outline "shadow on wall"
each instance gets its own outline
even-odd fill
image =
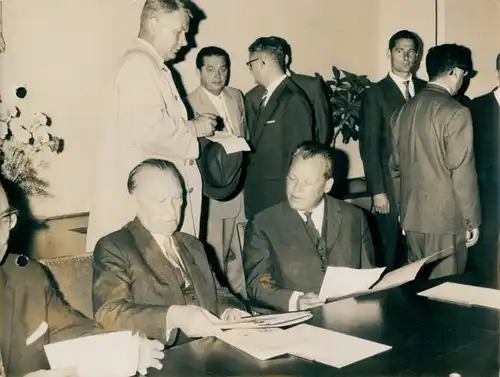
[[[46,225],[35,218],[31,210],[29,203],[29,199],[23,190],[16,184],[2,177],[0,181],[6,192],[11,207],[13,207],[19,210],[18,218],[16,226],[11,231],[9,242],[9,251],[20,254],[31,256],[33,247],[32,247],[36,232],[42,229],[46,229]]]

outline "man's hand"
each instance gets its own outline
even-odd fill
[[[196,131],[198,137],[213,136],[215,128],[217,124],[217,115],[209,113],[203,114],[196,114],[196,118],[192,121]]]
[[[381,214],[385,214],[389,213],[390,207],[390,205],[386,194],[385,193],[382,193],[375,195],[372,197],[373,201],[373,211]]]
[[[139,361],[138,365],[137,370],[141,375],[146,375],[148,368],[152,367],[158,370],[161,370],[163,366],[160,360],[162,360],[164,356],[164,351],[163,353],[164,346],[162,343],[156,340],[151,340],[147,338],[142,335],[137,334],[138,339],[139,343]]]
[[[183,331],[188,337],[195,338],[214,336],[218,336],[222,334],[222,331],[218,325],[222,324],[224,322],[205,309],[194,305],[173,305],[168,309],[167,316],[167,326],[172,329],[177,328]]]
[[[314,293],[306,293],[298,298],[297,307],[299,311],[302,310],[306,310],[323,305],[326,301],[322,299],[320,299],[318,295]]]
[[[221,317],[222,320],[227,321],[236,321],[241,319],[244,317],[249,317],[252,315],[251,314],[245,311],[241,310],[237,308],[230,308],[225,311]]]
[[[469,248],[473,246],[478,242],[479,236],[479,229],[477,228],[474,229],[469,231],[466,231],[466,247]]]
[[[75,369],[73,368],[60,368],[62,369],[58,369],[44,370],[43,369],[32,372],[24,376],[25,377],[78,377],[78,375]]]

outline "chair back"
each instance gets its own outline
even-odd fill
[[[49,273],[53,279],[67,304],[89,318],[93,318],[92,291],[92,273],[93,253],[82,254],[60,257],[44,259],[40,260],[40,263],[47,267]]]

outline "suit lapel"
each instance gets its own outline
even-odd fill
[[[415,95],[419,92],[426,86],[426,82],[422,80],[420,80],[415,77],[413,77],[413,82],[415,90]]]
[[[325,199],[325,209],[326,231],[326,240],[327,256],[335,246],[339,234],[342,220],[342,215],[340,207],[336,204],[334,199],[327,197]]]
[[[385,89],[383,92],[389,103],[401,107],[407,103],[401,91],[397,85],[388,74],[384,80],[383,83]]]
[[[9,365],[11,345],[13,322],[13,318],[15,306],[16,305],[14,288],[8,285],[7,276],[2,272],[0,275],[0,322],[0,353],[1,351],[5,371],[9,370]]]
[[[303,249],[306,250],[310,249],[315,254],[319,255],[313,240],[307,229],[303,220],[297,211],[292,209],[286,201],[282,203],[283,219],[286,219],[287,223],[285,227],[281,228],[287,233],[284,235],[284,239],[291,240],[287,243],[297,245],[302,245]]]
[[[201,86],[200,86],[195,90],[194,94],[196,98],[195,100],[199,103],[199,106],[192,106],[196,108],[194,110],[201,114],[202,113],[209,113],[218,114],[218,113],[213,103],[205,92]]]
[[[127,226],[134,237],[138,251],[142,256],[145,262],[156,277],[162,284],[173,286],[177,286],[177,280],[171,272],[171,269],[159,246],[149,231],[145,228],[137,217]]]
[[[241,122],[241,118],[239,108],[239,103],[238,99],[232,96],[229,90],[228,91],[226,87],[223,92],[225,97],[225,102],[228,113],[228,115],[231,125],[234,129],[234,133],[238,136],[243,136],[243,131]]]
[[[256,124],[253,128],[253,134],[251,140],[254,147],[258,146],[259,141],[266,126],[266,123],[274,113],[280,102],[280,96],[287,84],[289,78],[285,78],[278,86],[274,91],[271,96],[268,102],[261,112],[257,115],[255,120]]]

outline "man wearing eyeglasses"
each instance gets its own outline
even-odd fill
[[[7,255],[7,248],[10,232],[16,224],[18,211],[10,206],[4,189],[0,184],[0,376],[53,377],[77,377],[76,372],[72,369],[55,369],[50,370],[44,350],[44,345],[54,342],[72,339],[83,336],[106,332],[98,324],[75,311],[64,303],[39,263],[24,256],[12,254]],[[163,358],[163,344],[140,337],[134,337],[129,340],[136,343],[139,349],[137,371],[145,375],[148,367],[162,368],[159,359]],[[130,375],[137,372],[133,370]]]
[[[399,208],[402,228],[405,232],[409,248],[408,262],[412,262],[442,250],[454,251],[453,253],[439,261],[431,271],[430,279],[463,272],[467,261],[467,247],[471,247],[478,241],[480,220],[480,206],[473,150],[473,132],[471,115],[468,109],[453,98],[460,88],[466,75],[473,72],[471,53],[470,49],[454,44],[445,44],[430,48],[426,58],[426,66],[430,82],[426,87],[392,117],[392,125],[394,146],[391,158],[391,168],[400,182]]]
[[[247,115],[248,135],[252,149],[244,189],[245,212],[247,219],[251,220],[259,212],[286,199],[285,183],[289,161],[296,147],[302,142],[314,139],[314,129],[312,109],[305,94],[285,73],[285,53],[281,41],[273,37],[261,37],[252,43],[248,49],[249,53],[249,60],[247,64],[256,83],[266,88],[257,108],[247,105]],[[250,100],[246,96],[245,103]]]

